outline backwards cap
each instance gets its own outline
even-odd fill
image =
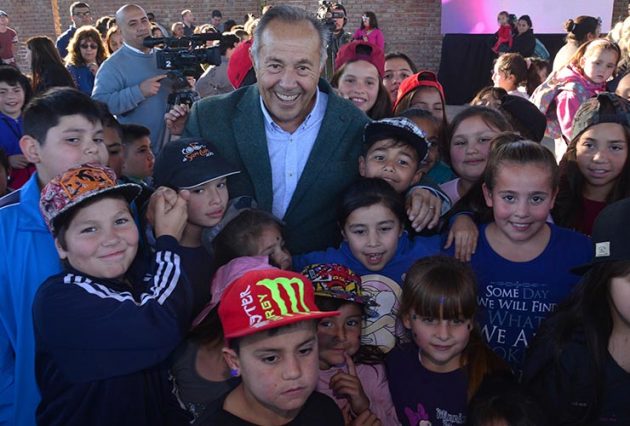
[[[371,147],[375,142],[389,138],[394,138],[406,142],[417,151],[419,163],[426,158],[429,146],[424,133],[413,121],[405,117],[393,117],[369,122],[364,129],[364,144]]]
[[[306,266],[301,273],[313,282],[315,296],[339,299],[363,305],[376,305],[371,300],[370,295],[364,295],[361,288],[361,279],[355,272],[343,265],[331,263],[326,264],[314,264]]]
[[[619,96],[613,93],[603,92],[581,104],[574,117],[572,131],[572,141],[588,128],[594,125],[604,123],[617,123],[630,128],[630,102]]]
[[[117,184],[115,172],[107,167],[95,164],[85,164],[79,167],[72,168],[52,179],[41,191],[40,208],[47,226],[54,235],[58,229],[58,220],[63,214],[96,196],[108,193],[122,195],[130,202],[141,192],[141,186],[131,183]]]
[[[405,96],[419,87],[432,87],[437,89],[441,97],[443,103],[445,103],[445,99],[443,87],[439,82],[435,73],[428,71],[421,71],[410,76],[403,80],[399,87],[398,95],[393,107],[394,110]]]
[[[339,311],[323,312],[319,311],[314,301],[313,285],[310,280],[300,274],[275,268],[249,271],[229,285],[222,296],[218,311],[226,339],[231,339],[246,336],[266,330],[280,327],[302,321],[324,318],[338,315]]]
[[[509,94],[502,97],[500,107],[509,113],[513,119],[517,121],[524,129],[528,129],[533,137],[538,142],[542,141],[547,125],[547,120],[544,114],[530,101],[520,96],[510,95]]]
[[[381,79],[384,77],[384,69],[385,59],[383,50],[379,47],[373,44],[363,41],[354,41],[342,45],[335,59],[335,72],[346,63],[361,60],[366,61],[375,66]]]

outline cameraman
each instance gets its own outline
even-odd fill
[[[342,45],[352,41],[352,33],[344,31],[345,24],[347,23],[347,15],[345,7],[340,3],[333,2],[335,3],[326,3],[322,4],[321,8],[326,8],[325,19],[326,17],[326,22],[330,22],[334,23],[334,27],[330,25],[332,32],[329,43],[327,47],[327,51],[328,55],[326,63],[325,73],[325,77],[328,81],[332,77],[335,67],[335,60],[337,53]],[[333,18],[333,12],[336,12],[336,15],[344,15],[337,18]]]
[[[162,117],[167,109],[167,99],[172,87],[164,72],[157,67],[155,50],[143,46],[143,39],[150,35],[150,24],[145,12],[140,6],[128,4],[121,7],[116,14],[116,21],[121,31],[124,45],[104,62],[96,75],[92,97],[107,104],[111,113],[116,115],[121,124],[140,124],[150,129],[151,133],[152,148],[155,154],[162,139],[165,128]]]

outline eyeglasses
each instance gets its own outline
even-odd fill
[[[98,45],[94,43],[87,43],[85,44],[80,44],[80,48],[83,49],[91,49],[95,50],[98,49]]]
[[[367,16],[362,16],[362,20],[368,20],[371,19]]]
[[[89,11],[85,11],[87,12],[76,12],[75,11],[74,16],[83,17],[87,17],[91,15],[91,12]]]

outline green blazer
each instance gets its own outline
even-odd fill
[[[320,79],[319,89],[328,95],[327,108],[319,133],[285,215],[282,219],[286,224],[286,242],[291,253],[302,253],[325,248],[336,244],[340,238],[336,223],[336,209],[340,195],[346,187],[358,177],[358,158],[361,152],[363,129],[369,118],[348,101],[337,96],[325,80]],[[254,84],[231,93],[202,99],[193,105],[184,132],[184,137],[201,137],[213,143],[221,155],[241,170],[240,174],[229,177],[228,185],[231,197],[246,195],[254,196],[260,208],[271,212],[273,199],[271,166],[269,157],[258,88]]]

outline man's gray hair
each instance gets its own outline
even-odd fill
[[[318,33],[320,41],[320,68],[325,64],[327,57],[327,46],[329,35],[329,30],[317,20],[314,15],[301,8],[288,5],[279,5],[271,8],[261,17],[254,34],[254,40],[251,49],[253,59],[255,67],[258,68],[258,57],[261,46],[260,42],[263,34],[270,22],[277,20],[287,23],[300,23],[306,21],[311,23],[314,28]]]

